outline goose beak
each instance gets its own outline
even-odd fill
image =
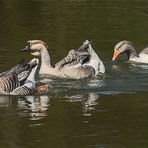
[[[119,55],[120,54],[118,50],[115,50],[114,53],[112,60],[112,61],[116,61],[115,60]]]
[[[28,51],[29,51],[31,50],[27,47],[20,50],[23,52]]]

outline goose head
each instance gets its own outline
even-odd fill
[[[129,41],[124,40],[126,41],[121,41],[115,46],[114,51],[114,52],[113,56],[112,61],[115,61],[119,55],[125,53],[127,55],[128,59],[130,58],[131,54],[134,56],[138,56],[136,52],[136,50],[133,43]]]
[[[23,49],[20,50],[24,52],[25,51],[30,51],[33,56],[40,56],[40,55],[42,51],[42,50],[47,49],[48,49],[48,48],[47,44],[40,40],[31,40],[27,41],[27,46]]]

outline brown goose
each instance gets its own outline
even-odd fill
[[[41,66],[39,72],[39,74],[47,74],[61,78],[82,79],[80,78],[94,77],[100,74],[105,73],[105,68],[103,63],[93,49],[89,41],[86,40],[83,44],[83,46],[87,45],[88,47],[87,49],[90,57],[88,61],[87,62],[82,64],[82,63],[77,61],[77,64],[71,65],[69,65],[70,61],[69,61],[63,65],[59,68],[58,63],[54,68],[51,64],[51,59],[48,51],[48,47],[43,41],[39,40],[32,40],[27,42],[28,44],[25,49],[22,49],[22,51],[31,51],[31,54],[35,56],[37,56],[41,55]],[[84,61],[83,59],[82,61]]]

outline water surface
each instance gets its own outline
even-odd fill
[[[29,61],[33,57],[27,53],[21,53],[20,49],[26,45],[26,41],[32,39],[40,39],[44,41],[48,44],[52,60],[53,65],[64,57],[70,49],[79,47],[86,39],[90,40],[94,49],[105,64],[106,70],[106,77],[101,80],[96,79],[90,80],[60,80],[45,78],[40,79],[38,76],[36,81],[41,81],[48,85],[49,89],[48,93],[36,96],[0,96],[0,129],[1,133],[0,138],[0,144],[2,148],[42,148],[81,148],[85,147],[92,148],[106,148],[110,147],[119,148],[144,148],[148,147],[148,120],[147,116],[148,100],[147,102],[148,81],[147,77],[148,69],[147,65],[124,62],[126,58],[122,58],[113,64],[111,60],[114,46],[121,40],[129,40],[135,43],[139,51],[148,45],[147,37],[148,35],[148,15],[147,8],[148,2],[144,0],[133,0],[129,1],[125,0],[112,0],[108,1],[100,0],[63,0],[59,1],[45,0],[32,0],[28,1],[22,0],[1,0],[0,3],[0,52],[0,71],[4,71],[17,64],[20,60],[25,59]]]

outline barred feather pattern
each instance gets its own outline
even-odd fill
[[[80,66],[75,66],[64,69],[64,71],[61,70],[61,75],[62,73],[61,77],[66,78],[78,78],[76,79],[86,78],[87,76],[87,78],[95,76],[95,71],[93,67],[92,66],[84,65],[83,66],[79,65]]]
[[[28,63],[24,61],[18,64],[9,70],[5,72],[0,73],[0,94],[3,95],[26,95],[30,93],[33,89],[35,86],[35,82],[34,78],[36,70],[38,66],[38,59],[33,58],[29,63]],[[30,83],[31,81],[31,85]]]
[[[88,50],[90,43],[87,39],[84,43],[83,41],[83,44],[77,49],[75,50],[80,51],[88,51]]]
[[[5,92],[1,90],[0,90],[0,95],[7,95],[10,94]]]
[[[9,74],[5,75],[1,77],[0,78],[0,91],[5,91],[3,92],[9,93],[18,87],[20,84],[17,78],[16,74]]]
[[[26,86],[22,86],[15,89],[15,90],[10,93],[10,95],[26,95],[31,93],[33,91],[31,89]]]
[[[73,49],[71,50],[70,51],[66,57],[58,63],[55,65],[58,66],[60,68],[61,68],[66,65],[67,66],[73,66],[79,63],[82,63],[89,55],[89,53],[84,51],[77,51]]]

